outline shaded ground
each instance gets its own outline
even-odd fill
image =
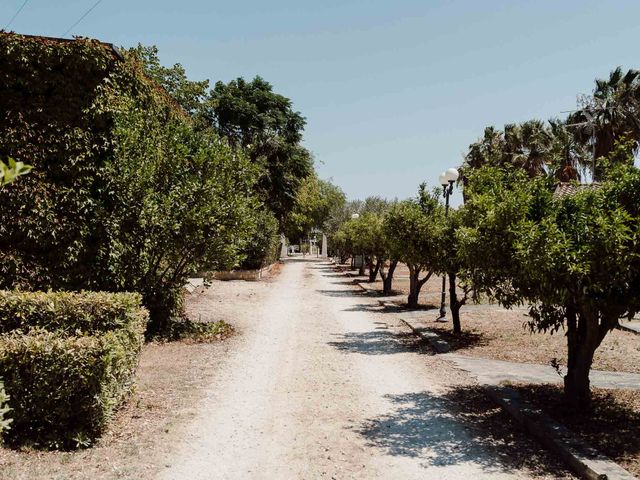
[[[238,328],[241,342],[229,357],[226,371],[212,380],[207,397],[199,406],[201,413],[190,426],[158,479],[207,478],[405,478],[409,479],[510,478],[572,478],[556,461],[509,423],[508,417],[495,408],[473,413],[479,399],[449,396],[453,385],[463,393],[474,384],[472,378],[429,353],[409,335],[375,309],[377,302],[363,294],[324,263],[290,260],[285,266],[275,288],[263,302],[256,304],[252,314]],[[223,309],[233,309],[228,305],[219,305]]]
[[[566,426],[587,444],[594,445],[603,453],[618,463],[634,475],[640,477],[640,437],[638,433],[640,429],[640,392],[625,390],[613,390],[593,389],[593,411],[588,413],[579,413],[564,404],[561,387],[549,385],[534,386],[528,385],[515,385],[514,387],[529,401]]]
[[[470,304],[461,308],[462,335],[454,335],[451,331],[451,323],[439,323],[434,321],[438,316],[438,310],[417,315],[412,314],[413,319],[420,318],[420,325],[436,331],[455,349],[466,355],[524,363],[536,363],[548,365],[554,359],[561,365],[566,365],[567,347],[563,329],[553,335],[546,333],[531,333],[527,323],[529,319],[526,307],[507,310],[495,304]],[[596,352],[593,365],[593,369],[606,371],[640,373],[640,336],[627,331],[615,330],[608,334]],[[420,295],[420,305],[439,308],[441,291],[441,277],[432,277],[424,286]],[[393,286],[397,294],[388,300],[399,303],[406,301],[404,297],[409,292],[408,269],[403,265],[399,265]],[[368,289],[382,291],[382,283],[378,278],[376,282],[364,285]],[[365,277],[358,277],[362,281],[366,281]]]

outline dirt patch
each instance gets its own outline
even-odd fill
[[[163,456],[169,451],[180,430],[180,424],[193,416],[194,406],[198,401],[207,382],[210,366],[222,353],[225,347],[221,344],[190,344],[176,342],[163,344],[150,343],[144,347],[138,372],[137,388],[133,395],[117,413],[107,431],[95,446],[89,449],[72,452],[19,451],[6,448],[0,449],[0,478],[10,480],[55,479],[83,479],[150,478],[162,465]]]
[[[437,332],[451,345],[453,349],[472,356],[497,359],[514,362],[548,364],[555,358],[564,367],[567,363],[567,353],[566,338],[562,330],[552,335],[547,333],[531,333],[527,325],[526,310],[506,310],[496,306],[471,306],[461,309],[461,317],[463,332],[459,337],[451,333],[451,323],[428,322],[427,327]],[[595,354],[593,368],[599,370],[621,372],[640,373],[640,337],[631,333],[618,330],[613,330],[607,335]]]
[[[127,478],[141,480],[154,478],[157,472],[165,468],[166,459],[173,451],[175,444],[183,438],[185,425],[193,419],[212,379],[224,367],[223,363],[230,348],[240,340],[238,335],[227,338],[228,332],[221,332],[219,341],[196,343],[190,341],[148,344],[144,346],[138,371],[136,390],[125,404],[118,410],[107,431],[94,447],[73,452],[21,451],[0,447],[0,480],[22,480],[57,479],[72,480],[87,479],[106,480]],[[187,313],[192,321],[213,322],[224,320],[241,332],[247,312],[269,288],[268,282],[215,281],[204,293],[187,297]]]
[[[640,429],[640,392],[627,390],[593,389],[593,408],[591,412],[585,413],[577,412],[565,403],[561,387],[552,385],[533,386],[529,385],[516,385],[512,386],[519,391],[524,398],[544,411],[553,418],[567,427],[585,443],[594,447],[636,476],[640,476],[640,437],[637,433]]]

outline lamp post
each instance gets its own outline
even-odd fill
[[[354,213],[351,215],[351,219],[354,220],[358,219],[360,215],[358,213]],[[355,252],[352,258],[352,269],[355,269]]]
[[[453,190],[453,185],[459,177],[459,173],[457,169],[453,168],[449,168],[449,169],[441,173],[438,179],[443,189],[443,195],[445,199],[445,218],[448,218],[449,204],[449,198]],[[436,321],[445,322],[447,321],[446,316],[446,308],[445,304],[446,300],[446,274],[443,274],[442,283],[441,304],[439,314],[440,315]]]

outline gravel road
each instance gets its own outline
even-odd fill
[[[517,433],[501,446],[456,416],[446,395],[452,385],[470,385],[474,382],[445,361],[429,355],[415,346],[398,324],[376,311],[376,300],[363,295],[325,262],[296,259],[287,261],[278,277],[242,313],[236,344],[219,366],[194,422],[185,428],[184,440],[177,445],[173,456],[168,458],[158,480],[207,479],[382,479],[565,478],[565,474],[541,473],[522,466],[522,456],[529,456],[530,444],[520,445]],[[210,309],[221,308],[220,300],[212,297]],[[233,308],[233,299],[224,308]]]

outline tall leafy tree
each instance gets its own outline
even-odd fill
[[[602,188],[585,190],[575,195],[558,198],[553,196],[550,181],[544,177],[528,181],[525,172],[492,168],[479,169],[470,180],[464,227],[458,229],[459,255],[475,288],[491,296],[507,307],[521,304],[530,305],[531,330],[554,332],[564,328],[567,336],[568,358],[567,372],[564,379],[567,398],[578,408],[587,408],[590,401],[589,373],[595,351],[620,318],[633,315],[640,310],[640,228],[640,202],[637,192],[640,187],[640,172],[631,166],[616,172],[616,182],[605,182]]]
[[[300,113],[294,110],[290,99],[274,92],[271,85],[259,76],[248,82],[241,77],[228,83],[217,82],[206,103],[206,118],[219,134],[227,138],[232,145],[246,149],[251,160],[261,167],[262,172],[258,181],[258,189],[263,199],[282,224],[295,203],[296,195],[303,181],[313,171],[313,164],[310,152],[301,145],[306,120]]]
[[[433,274],[436,267],[437,245],[442,232],[442,220],[444,216],[443,208],[439,201],[439,194],[427,192],[423,185],[418,199],[399,202],[391,206],[383,221],[383,231],[386,238],[390,257],[396,258],[408,266],[410,273],[410,290],[407,302],[410,308],[417,308],[420,290]]]
[[[139,44],[129,50],[129,54],[137,59],[141,64],[146,74],[159,85],[163,87],[180,106],[187,112],[196,118],[200,117],[203,113],[203,103],[207,96],[209,88],[209,81],[205,80],[197,81],[189,80],[183,67],[179,62],[170,67],[166,67],[161,64],[156,46],[146,46]]]

